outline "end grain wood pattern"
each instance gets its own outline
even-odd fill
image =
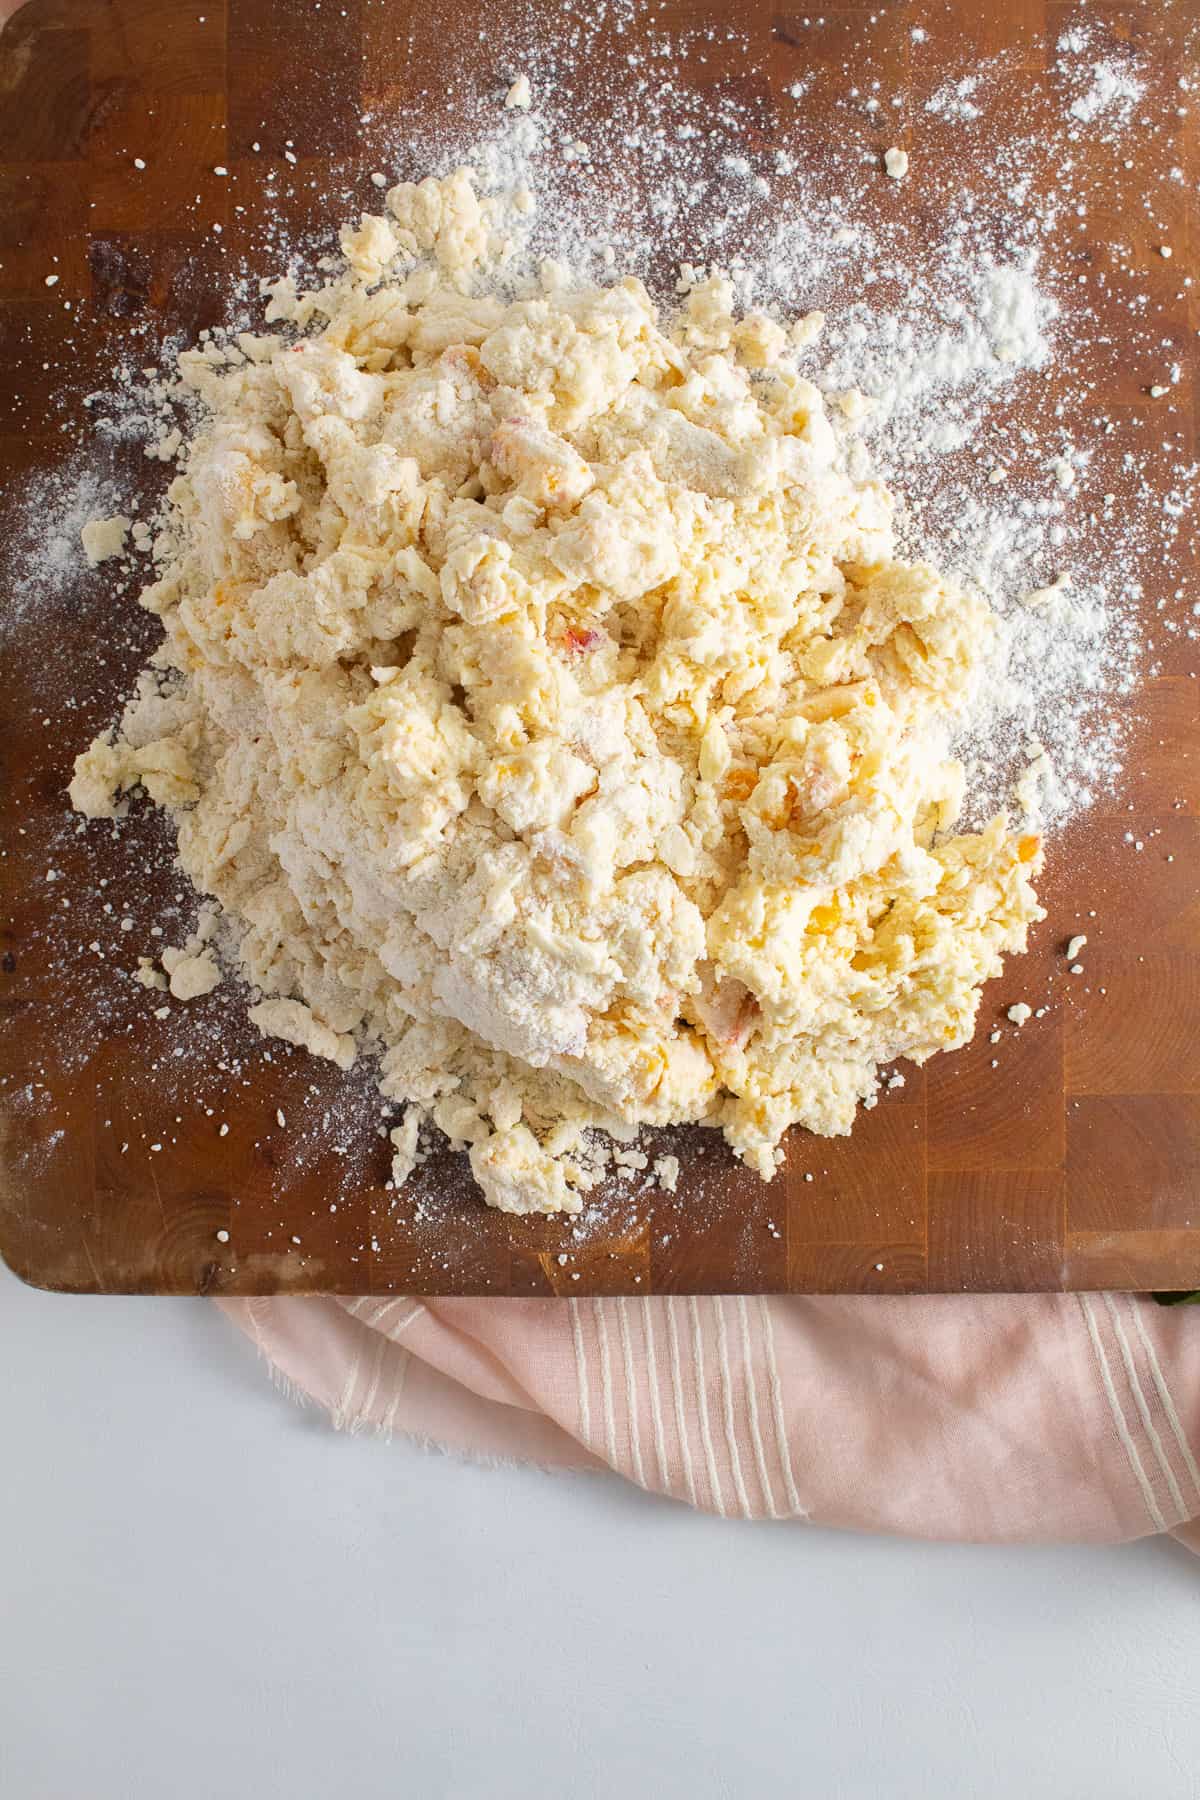
[[[106,574],[73,572],[7,634],[0,750],[7,844],[0,865],[0,1249],[26,1280],[66,1291],[582,1294],[727,1291],[870,1292],[1200,1285],[1200,909],[1197,890],[1198,692],[1191,646],[1168,655],[1136,701],[1129,793],[1054,843],[1043,893],[1050,915],[1025,958],[986,991],[974,1044],[914,1071],[838,1142],[791,1134],[785,1167],[769,1188],[739,1168],[709,1132],[691,1135],[678,1194],[610,1191],[577,1236],[569,1221],[509,1219],[482,1209],[449,1158],[427,1166],[413,1195],[386,1192],[387,1156],[371,1091],[298,1054],[264,1048],[222,993],[161,1019],[128,974],[164,909],[186,904],[160,820],[139,815],[122,834],[70,820],[63,797],[74,755],[114,714],[156,631]],[[268,226],[279,208],[290,225],[321,222],[323,189],[350,170],[370,205],[361,112],[403,114],[455,75],[494,86],[503,75],[503,5],[489,12],[488,41],[433,9],[347,0],[346,6],[206,0],[31,0],[0,36],[0,317],[8,376],[0,396],[0,449],[7,492],[74,455],[88,390],[109,380],[117,351],[219,321],[227,259],[241,251],[273,270]],[[774,96],[823,58],[909,94],[911,31],[921,26],[926,80],[940,52],[1015,50],[1033,78],[1044,73],[1070,9],[1026,0],[827,9],[815,30],[769,6],[728,3]],[[1155,73],[1155,93],[1173,118],[1186,29],[1197,7],[1130,3],[1087,8],[1117,49],[1133,40]],[[1178,302],[1191,219],[1180,215],[1162,325],[1186,371],[1171,422],[1190,446],[1195,301]],[[1087,409],[1115,414],[1141,450],[1161,433],[1141,398],[1143,374],[1114,359]],[[135,444],[107,437],[87,451],[127,495],[165,478]],[[1200,173],[1193,120],[1145,144],[1185,168],[1187,196]],[[989,1029],[1018,997],[1050,1009],[991,1046]],[[1094,911],[1084,977],[1067,975],[1062,942]],[[903,139],[916,154],[938,154],[937,125],[915,108]],[[857,131],[877,156],[894,126],[839,116],[830,129]],[[655,19],[669,27],[723,14],[674,0]],[[1148,263],[1147,216],[1131,199],[1125,227]],[[286,183],[268,178],[290,138],[297,160]],[[1129,798],[1148,853],[1129,853]],[[175,1058],[186,1037],[212,1046],[200,1077],[195,1049]],[[1134,169],[1121,191],[1137,199],[1145,170]],[[1081,266],[1105,255],[1081,235]]]

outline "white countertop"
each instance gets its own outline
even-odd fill
[[[609,1479],[478,1468],[404,1444],[336,1435],[321,1416],[288,1403],[215,1308],[198,1301],[65,1298],[34,1293],[0,1272],[0,1406],[6,1451],[0,1493],[0,1788],[5,1800],[342,1800],[458,1800],[761,1797],[1019,1800],[1193,1796],[1200,1786],[1200,1563],[1175,1545],[1148,1543],[1117,1550],[952,1548],[708,1519]]]

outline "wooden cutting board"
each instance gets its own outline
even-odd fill
[[[68,817],[63,792],[75,753],[110,719],[157,631],[105,574],[70,568],[37,605],[6,577],[0,736],[5,848],[0,863],[0,1250],[27,1281],[70,1291],[582,1294],[699,1291],[877,1292],[1200,1286],[1200,941],[1197,645],[1177,644],[1136,697],[1126,793],[1053,842],[1043,895],[1050,915],[1027,956],[986,991],[975,1043],[918,1071],[835,1143],[792,1133],[785,1167],[769,1189],[746,1174],[709,1133],[693,1133],[677,1195],[620,1186],[578,1222],[506,1219],[477,1204],[452,1158],[427,1166],[416,1194],[387,1193],[387,1155],[370,1086],[280,1047],[268,1054],[225,991],[161,1018],[127,975],[166,908],[189,920],[161,821],[141,815],[116,836]],[[269,240],[272,219],[319,221],[321,190],[350,179],[370,205],[368,128],[359,115],[429,117],[455,78],[492,87],[506,74],[504,4],[487,10],[282,0],[33,0],[0,36],[0,321],[5,346],[0,451],[9,505],[73,456],[89,417],[81,396],[110,380],[117,353],[220,320],[228,257]],[[918,98],[935,83],[940,57],[1015,49],[1036,91],[1071,9],[1024,0],[831,9],[805,19],[759,4],[667,2],[654,28],[733,18],[750,39],[764,115],[806,71],[851,63],[859,86]],[[1170,429],[1190,447],[1195,301],[1178,299],[1189,264],[1187,200],[1200,174],[1193,120],[1177,112],[1186,33],[1197,7],[1128,3],[1086,8],[1117,54],[1132,39],[1151,72],[1138,167],[1112,172],[1134,261],[1150,265],[1154,229],[1136,197],[1162,158],[1184,169],[1170,280],[1156,281],[1165,351],[1186,373],[1171,398]],[[1087,410],[1119,418],[1133,448],[1153,450],[1165,416],[1143,399],[1148,373],[1119,354],[1124,313]],[[137,445],[105,438],[85,453],[128,494],[163,479]],[[840,110],[829,122],[878,157],[896,126]],[[1049,1010],[993,1047],[988,1029],[1018,997]],[[937,123],[917,105],[904,113],[913,156],[938,153]],[[1067,975],[1062,942],[1083,920],[1090,939],[1083,978]],[[714,41],[708,63],[675,72],[686,81],[734,73],[737,60]],[[1102,264],[1106,251],[1080,229],[1080,268]],[[1145,592],[1146,620],[1179,570]],[[1124,839],[1132,818],[1147,849],[1135,857]],[[909,58],[916,28],[926,32],[918,71]],[[920,183],[905,193],[919,230]],[[22,527],[6,512],[5,543]]]

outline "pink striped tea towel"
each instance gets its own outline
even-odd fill
[[[1200,1314],[1126,1294],[892,1298],[689,1297],[547,1300],[270,1298],[221,1303],[286,1380],[327,1408],[338,1427],[403,1433],[467,1453],[534,1462],[551,1469],[612,1469],[643,1487],[724,1516],[783,1519],[944,1539],[1002,1541],[1116,1541],[1169,1530],[1200,1550]]]

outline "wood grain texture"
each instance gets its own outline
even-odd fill
[[[128,973],[166,911],[171,942],[190,918],[162,822],[144,811],[116,834],[69,818],[63,792],[74,756],[112,716],[157,632],[104,570],[73,574],[6,639],[0,724],[0,774],[9,828],[0,867],[0,1250],[26,1279],[69,1291],[569,1294],[730,1291],[886,1292],[1200,1285],[1200,703],[1195,642],[1163,642],[1154,679],[1134,698],[1128,791],[1055,842],[1043,889],[1049,916],[1024,960],[985,992],[976,1041],[884,1093],[847,1141],[792,1136],[778,1181],[765,1189],[708,1133],[689,1133],[677,1195],[617,1182],[579,1227],[485,1212],[453,1158],[436,1159],[400,1198],[386,1191],[387,1152],[371,1087],[279,1046],[266,1051],[226,991],[159,1018]],[[233,263],[272,269],[275,226],[327,225],[375,200],[364,115],[432,117],[452,81],[496,83],[504,4],[490,12],[486,38],[463,9],[289,0],[32,0],[0,36],[0,460],[5,490],[70,461],[90,389],[110,383],[116,357],[219,321]],[[1144,403],[1145,375],[1123,344],[1121,315],[1095,351],[1087,413],[1065,423],[1086,440],[1089,416],[1106,412],[1143,457],[1167,461],[1192,445],[1196,290],[1185,287],[1199,167],[1193,118],[1175,111],[1194,4],[1125,0],[1086,9],[1115,50],[1132,43],[1147,60],[1155,125],[1077,236],[1079,269],[1117,277],[1109,240],[1128,243],[1162,331],[1163,360],[1181,362],[1170,445]],[[755,74],[718,37],[681,80],[733,80],[758,106],[753,149],[768,149],[786,129],[788,84],[852,61],[860,88],[919,98],[936,86],[940,58],[1009,52],[1054,101],[1053,44],[1075,9],[1034,0],[936,0],[805,12],[668,0],[657,26],[734,17],[751,42]],[[85,452],[122,493],[157,494],[168,475],[132,440],[109,434]],[[952,129],[914,104],[898,139],[932,162],[962,154]],[[890,116],[840,113],[831,124],[876,158],[897,130]],[[1186,172],[1150,218],[1137,199],[1153,162]],[[916,234],[938,223],[917,182],[871,202],[908,207]],[[1083,921],[1091,938],[1082,977],[1066,973],[1062,940]],[[1048,1010],[1018,1033],[1003,1014],[1020,997]],[[913,28],[927,32],[919,72],[910,56]],[[1142,604],[1151,622],[1161,595],[1149,584]],[[1170,264],[1150,251],[1166,237],[1176,249]],[[1123,841],[1133,818],[1143,851]]]

